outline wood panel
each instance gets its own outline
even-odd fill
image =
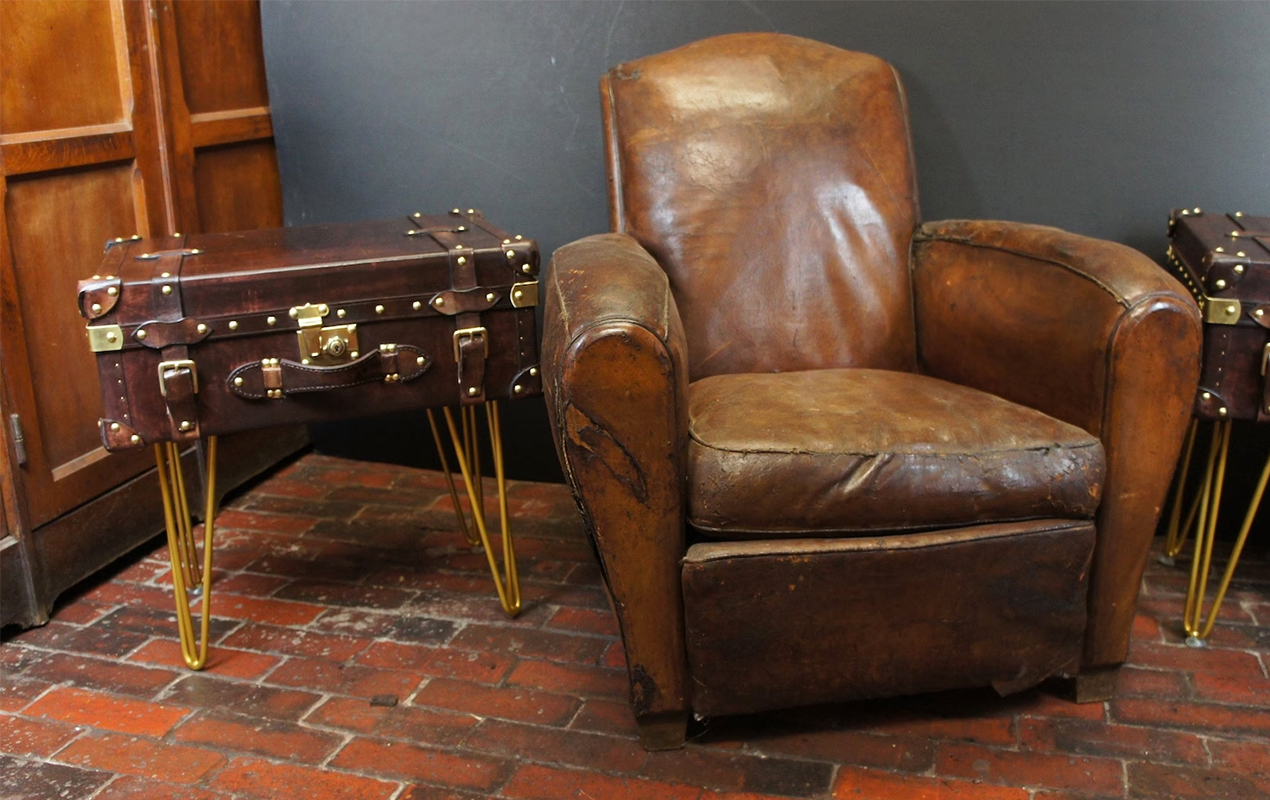
[[[275,149],[272,141],[260,141],[198,150],[195,157],[195,184],[200,226],[204,231],[229,231],[282,226],[283,218],[280,192],[261,191],[263,186],[280,185]]]
[[[175,32],[179,45],[177,49],[185,101],[190,113],[197,114],[235,109],[268,106],[268,99],[259,7],[257,3],[246,3],[239,0],[209,0],[195,3],[180,2],[174,4]]]

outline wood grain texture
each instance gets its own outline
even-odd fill
[[[181,2],[173,4],[181,77],[188,111],[194,114],[268,105],[259,7],[258,3],[238,0],[213,0],[193,3]]]
[[[275,146],[270,139],[237,145],[229,145],[201,150],[196,153],[194,164],[194,185],[198,208],[198,226],[204,232],[230,231],[282,226],[283,221],[280,182]]]

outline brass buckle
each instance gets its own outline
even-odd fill
[[[481,337],[484,348],[484,356],[488,358],[489,352],[489,345],[486,327],[461,328],[454,332],[453,337],[454,356],[456,363],[460,361],[460,346],[463,338],[473,339],[477,336]]]
[[[167,393],[165,376],[164,374],[167,369],[178,369],[188,367],[192,376],[194,393],[198,393],[198,381],[195,362],[191,360],[186,359],[184,360],[161,361],[158,366],[158,372],[159,384],[162,396],[166,397]]]

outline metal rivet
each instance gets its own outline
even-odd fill
[[[100,303],[95,303],[90,306],[90,311],[95,314],[102,312],[102,307]]]
[[[532,273],[532,266],[527,263],[522,266],[522,272],[528,274]]]
[[[470,207],[467,211],[468,214],[472,214],[475,213],[475,210],[471,208]]]
[[[116,422],[110,425],[110,430],[113,432],[117,432],[121,430],[120,424]]]
[[[1238,238],[1240,234],[1240,231],[1236,230],[1234,231],[1233,231],[1229,234],[1231,238]]]
[[[466,226],[458,226],[456,230],[458,231],[456,232],[466,232],[467,230]]]
[[[457,250],[463,250],[464,248],[462,244],[456,244],[454,249]]]
[[[241,377],[235,377],[233,381],[233,385],[237,387],[241,387],[244,383],[244,379]]]
[[[1235,212],[1234,216],[1238,218],[1243,216],[1244,215],[1242,211],[1238,211],[1236,212]]]
[[[355,359],[359,356],[359,352],[355,350],[349,352],[349,357]]]
[[[187,421],[182,421],[179,426],[180,431],[186,431],[191,430],[193,426],[191,422]]]
[[[1198,214],[1202,213],[1200,208],[1199,207],[1195,207],[1192,213],[1197,214]]]
[[[1222,416],[1224,416],[1228,413],[1226,407],[1222,407],[1218,409],[1218,414]]]
[[[522,298],[523,294],[521,290],[515,290],[513,293],[513,299],[519,300]]]
[[[200,334],[206,333],[208,329],[205,324],[199,323],[196,327],[196,332]]]
[[[172,287],[169,285],[164,285],[161,289],[162,294],[166,295],[170,295],[172,292]]]
[[[163,272],[160,277],[165,278],[171,277],[171,276],[170,272]]]
[[[99,280],[101,279],[101,275],[94,275],[90,278],[93,280]]]
[[[531,367],[528,373],[532,376],[537,376],[538,374],[538,368],[536,367]]]
[[[406,235],[411,236],[419,235],[417,234],[420,232],[415,229],[409,229],[406,233]]]
[[[135,337],[139,340],[144,340],[148,335],[146,329],[138,329],[135,334]]]
[[[346,317],[346,310],[342,309],[338,309],[336,313],[338,318],[342,318]]]
[[[240,324],[236,321],[231,321],[227,324],[230,330],[237,330]]]
[[[1213,249],[1217,253],[1223,253],[1225,252],[1224,247],[1219,246]]]
[[[118,288],[112,286],[107,289],[108,296],[114,297],[118,295]]]
[[[438,297],[433,300],[434,305],[439,307],[444,305],[444,297]]]
[[[509,259],[513,259],[515,256],[515,251],[510,249],[506,251],[506,257]]]
[[[1237,274],[1242,274],[1244,271],[1244,265],[1237,265],[1232,270]]]
[[[450,213],[453,214],[460,214],[461,212],[462,211],[458,208],[453,208]]]
[[[1224,279],[1220,279],[1215,282],[1215,287],[1220,290],[1226,288],[1227,283]]]
[[[503,239],[502,244],[506,245],[511,244],[511,240],[509,239]]]
[[[487,302],[494,302],[497,296],[491,292],[486,294],[485,298]]]
[[[1211,393],[1207,392],[1203,392],[1201,396],[1203,400],[1207,400],[1211,399]]]
[[[418,357],[417,357],[416,361],[417,365],[422,366],[425,364],[426,358],[422,356]]]
[[[311,363],[309,358],[302,358],[302,362],[300,362],[304,365],[308,365]]]
[[[1259,308],[1254,311],[1254,315],[1259,318],[1263,316],[1264,314],[1264,310]]]
[[[523,236],[519,234],[518,234],[513,237],[518,241],[523,240]]]
[[[274,358],[272,359],[271,360],[271,366],[275,367],[279,366],[279,359],[275,358]]]
[[[477,396],[479,393],[479,388],[474,386],[468,388],[467,392],[469,396]]]
[[[1228,315],[1232,315],[1236,314],[1237,308],[1233,305],[1228,305],[1225,309],[1225,313]]]
[[[193,248],[195,249],[191,249],[190,254],[192,255],[196,255],[201,253],[202,251],[197,248]]]
[[[523,387],[519,384],[513,385],[513,392],[517,394],[521,393],[523,391]]]
[[[289,316],[294,319],[298,318],[299,309],[293,306],[289,311]]]
[[[457,260],[458,265],[464,265],[468,262],[467,261],[466,257],[464,257],[460,256]]]
[[[412,304],[412,309],[417,311],[421,309],[422,305],[421,301],[414,301]]]
[[[140,444],[142,440],[139,435],[133,434],[130,438],[130,442],[133,444]]]
[[[182,235],[178,232],[174,232],[170,235],[174,238],[180,237]]]
[[[275,316],[268,316],[266,321],[269,326],[273,326],[276,325],[277,320]]]
[[[383,314],[385,310],[383,305],[376,305],[374,310],[376,314]]]
[[[422,216],[421,212],[415,212],[414,211],[413,216],[417,218]]]
[[[1239,251],[1236,253],[1237,257],[1246,257],[1246,252],[1242,251]]]

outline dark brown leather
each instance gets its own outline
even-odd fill
[[[1081,633],[1085,626],[1086,576],[1095,533],[1090,521],[1037,521],[888,537],[696,544],[688,550],[682,566],[694,711],[707,715],[742,713],[824,702],[919,693],[959,687],[993,685],[1004,694],[1028,688],[1051,675],[1074,672],[1079,662]]]
[[[687,356],[683,330],[666,275],[630,236],[607,234],[587,238],[557,250],[546,279],[544,342],[545,395],[560,459],[598,553],[624,639],[634,712],[641,720],[689,708],[679,561],[684,552],[684,489],[687,430]]]
[[[904,96],[893,69],[874,58],[779,34],[739,34],[707,40],[616,67],[600,83],[615,235],[590,237],[557,252],[545,295],[545,390],[562,464],[599,552],[627,651],[636,719],[647,732],[671,730],[675,710],[719,713],[993,682],[1008,691],[1056,674],[1112,668],[1125,658],[1139,580],[1187,418],[1198,370],[1199,316],[1177,282],[1132,249],[1034,226],[966,221],[918,225]],[[1010,440],[1026,421],[1010,402],[1034,410],[1035,429],[976,489],[957,490],[980,465],[889,458],[846,479],[859,458],[811,475],[854,417],[865,421],[852,434],[872,444],[948,436],[962,451]],[[762,528],[834,525],[857,534],[863,508],[873,526],[948,525],[932,532],[874,531],[867,537],[741,539]],[[701,440],[688,443],[688,394],[714,432],[726,431],[726,445],[705,459]],[[886,392],[846,391],[827,370],[886,370]],[[722,519],[732,540],[686,546],[688,504],[698,522]],[[1106,469],[1095,521],[1042,519],[983,526],[995,514],[1089,516],[1099,497],[1095,438]],[[777,443],[788,463],[751,462],[749,450]],[[912,372],[968,388],[954,399]],[[740,397],[762,386],[784,386],[765,396]],[[925,496],[932,485],[950,493],[941,501]]]
[[[121,326],[123,349],[98,354],[105,418],[129,426],[144,443],[458,403],[465,400],[532,396],[539,390],[535,308],[513,306],[513,287],[534,282],[539,268],[535,242],[499,231],[475,212],[371,222],[127,241],[110,248],[104,257],[102,277],[80,285],[86,299],[112,285],[105,275],[119,278],[115,306],[90,324]],[[355,325],[361,361],[347,370],[314,372],[301,362],[298,308],[326,304],[323,327]],[[435,306],[433,299],[460,295],[480,297],[452,317]],[[461,286],[455,286],[448,261],[460,244],[468,254]],[[259,399],[234,392],[233,377],[242,377],[248,395],[278,388],[282,397]],[[108,449],[138,445],[130,437],[104,437]],[[280,361],[276,370],[262,366],[233,375],[243,365],[259,365],[268,358]],[[159,361],[172,362],[166,370],[167,396],[160,392]],[[455,351],[464,356],[463,394]],[[484,329],[456,340],[455,333],[462,328]],[[397,354],[384,350],[389,343],[402,346]],[[450,236],[449,245],[439,244],[437,236]],[[448,232],[419,234],[424,227]]]
[[[914,336],[907,262],[909,242],[918,214],[906,102],[896,71],[881,59],[790,36],[739,34],[710,39],[615,67],[601,82],[614,228],[639,240],[668,274],[685,323],[692,380],[716,374],[839,367],[865,367],[911,371],[914,367]]]
[[[688,521],[696,529],[718,538],[786,537],[927,529],[961,525],[970,520],[982,523],[1042,518],[1091,519],[1098,507],[1103,471],[1103,448],[1095,436],[1037,411],[970,388],[911,373],[846,369],[785,373],[721,375],[697,381],[689,388]]]
[[[1097,435],[1103,443],[1107,466],[1101,505],[1095,520],[1099,536],[1090,578],[1089,619],[1082,665],[1093,669],[1121,663],[1126,656],[1138,589],[1154,531],[1181,446],[1198,376],[1201,329],[1197,307],[1174,279],[1143,255],[1127,247],[1038,226],[998,222],[951,221],[925,224],[914,239],[913,268],[920,357],[924,371],[945,380],[977,388],[1044,412]]]
[[[1218,214],[1186,209],[1174,211],[1170,218],[1169,265],[1206,309],[1206,316],[1200,392],[1195,397],[1194,414],[1200,418],[1270,421],[1270,389],[1265,361],[1270,334],[1270,250],[1265,237],[1270,234],[1270,218],[1238,214]]]

